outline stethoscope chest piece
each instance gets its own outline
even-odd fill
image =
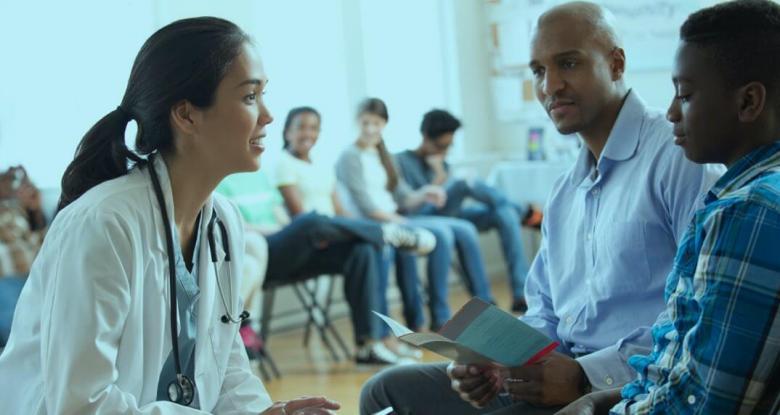
[[[181,405],[188,406],[192,403],[194,396],[195,386],[193,381],[187,375],[179,375],[168,385],[168,394],[170,401]]]

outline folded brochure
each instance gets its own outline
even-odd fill
[[[558,343],[510,314],[475,297],[466,304],[436,333],[416,333],[389,317],[375,311],[373,312],[387,323],[396,337],[407,343],[433,352],[463,364],[482,364],[497,363],[506,367],[516,367],[534,363],[557,347]]]

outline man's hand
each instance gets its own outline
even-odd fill
[[[505,381],[505,387],[507,391],[514,400],[521,400],[538,406],[549,406],[569,404],[582,396],[588,381],[583,370],[577,361],[570,357],[558,352],[552,352],[534,364],[516,368],[504,369]]]
[[[441,154],[436,154],[434,155],[430,155],[425,157],[425,161],[428,166],[436,172],[444,172],[444,163],[445,157]]]
[[[459,394],[462,399],[477,408],[483,407],[496,397],[501,389],[501,378],[498,368],[489,366],[469,365],[459,365],[453,362],[447,368],[447,373],[451,380],[451,386],[453,390]]]
[[[610,409],[621,400],[620,392],[620,388],[591,393],[580,398],[559,411],[554,415],[595,415],[608,414]]]
[[[423,194],[426,201],[432,204],[438,208],[442,207],[446,203],[447,195],[445,191],[441,186],[433,185],[426,185],[420,189]]]
[[[445,158],[443,154],[429,155],[425,159],[426,164],[430,167],[434,174],[433,179],[431,183],[435,185],[440,185],[447,181],[448,177],[448,174],[445,167]]]
[[[340,404],[334,401],[331,401],[324,397],[303,397],[284,402],[278,402],[259,415],[329,415],[340,408]]]

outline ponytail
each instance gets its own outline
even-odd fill
[[[74,160],[69,164],[63,176],[61,184],[62,190],[57,210],[61,210],[92,188],[103,182],[127,174],[130,162],[138,163],[142,161],[140,157],[128,149],[125,143],[125,130],[132,116],[120,107],[102,118],[83,137],[77,149]]]
[[[381,139],[376,147],[378,151],[380,159],[387,176],[387,182],[386,187],[389,192],[394,192],[398,185],[399,181],[399,177],[397,172],[391,155],[387,149],[383,138]]]

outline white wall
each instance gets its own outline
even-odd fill
[[[158,28],[178,18],[212,14],[236,22],[254,38],[263,57],[270,80],[266,100],[276,120],[268,129],[270,151],[264,155],[264,168],[271,170],[281,147],[281,128],[287,111],[294,106],[312,105],[323,113],[322,136],[315,155],[331,163],[356,136],[355,113],[358,101],[369,94],[386,99],[392,117],[386,134],[392,151],[417,145],[419,123],[424,112],[433,107],[449,108],[460,116],[461,88],[483,81],[457,79],[458,46],[455,41],[455,11],[465,6],[473,8],[479,1],[438,0],[383,2],[368,0],[278,0],[217,2],[208,0],[172,1],[136,0],[113,1],[83,0],[65,2],[41,1],[3,1],[0,7],[0,50],[4,56],[0,71],[0,167],[19,163],[24,164],[35,181],[45,187],[56,186],[82,135],[100,118],[120,103],[134,57],[145,39]],[[487,126],[487,113],[482,112],[475,121],[467,121],[468,133],[484,136],[474,130]],[[472,20],[471,27],[478,27],[478,20]],[[127,136],[132,140],[132,123]]]
[[[674,93],[671,81],[671,69],[679,27],[689,12],[720,2],[716,0],[636,0],[631,2],[620,0],[594,0],[616,13],[618,19],[617,24],[618,34],[623,38],[627,56],[626,84],[641,96],[648,106],[665,111]],[[526,143],[529,127],[544,127],[546,136],[559,136],[537,102],[531,102],[531,107],[522,117],[506,121],[493,117],[497,135],[496,145],[497,151],[496,157],[526,158]],[[522,14],[523,6],[512,9],[511,5],[534,4],[533,13],[537,14],[555,5],[568,2],[568,0],[507,0],[507,10]],[[487,18],[483,22],[486,37],[489,24]]]
[[[121,99],[136,51],[153,29],[151,1],[115,1],[86,0],[76,4],[72,2],[17,2],[3,1],[0,7],[0,52],[2,56],[0,67],[0,167],[20,163],[25,165],[34,180],[45,186],[56,185],[73,155],[78,141],[94,122],[117,106]]]

